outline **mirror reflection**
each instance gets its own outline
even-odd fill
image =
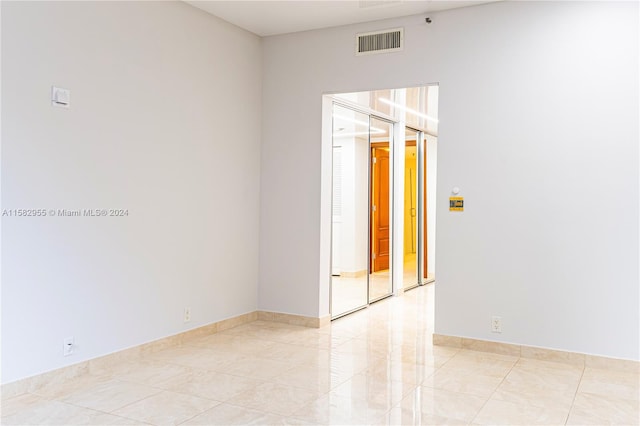
[[[331,308],[332,316],[335,317],[368,305],[368,210],[369,116],[334,104],[333,115],[333,161],[332,184],[333,188],[332,199],[332,251]]]

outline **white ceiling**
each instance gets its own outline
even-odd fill
[[[208,0],[183,0],[192,5],[260,36],[266,36],[296,32],[378,20],[432,12],[493,2],[498,0],[465,1],[457,0],[422,1],[414,0],[333,0],[311,1],[301,0],[295,1],[249,0],[222,1]]]

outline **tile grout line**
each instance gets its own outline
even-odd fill
[[[126,417],[117,415],[107,411],[100,409],[93,408],[84,406],[74,403],[61,400],[62,399],[55,398],[48,401],[53,401],[74,407],[89,410],[98,413],[106,415],[111,415],[123,418],[134,421],[139,421],[137,420]]]
[[[175,426],[180,426],[205,413],[218,407],[223,404],[225,403],[223,402],[219,402],[218,404],[203,411],[190,417],[179,423]]]
[[[495,394],[500,386],[502,385],[508,376],[513,370],[521,358],[521,356],[519,356],[509,370],[503,377],[501,381],[498,385],[489,396],[482,406],[478,411],[470,422],[469,424],[472,424],[487,404]]]
[[[165,390],[152,386],[144,385],[137,383],[128,382],[117,378],[111,375],[111,380],[114,380],[124,384],[142,386],[157,390],[157,392],[134,401],[126,404],[111,411],[107,411],[77,404],[77,403],[68,402],[64,400],[59,398],[53,399],[58,402],[70,405],[75,407],[87,409],[99,412],[105,414],[118,416],[118,415],[112,413],[118,410],[125,407],[144,400],[151,397],[159,394]],[[69,397],[71,394],[64,396],[65,397]],[[130,420],[137,421],[139,420],[132,419]],[[119,416],[120,418],[125,416]],[[125,418],[130,419],[126,417]]]
[[[565,425],[567,424],[575,403],[576,398],[583,378],[586,367],[584,364],[582,370],[581,374],[580,379],[576,388],[576,390],[573,397],[571,405],[568,412],[564,423]]]

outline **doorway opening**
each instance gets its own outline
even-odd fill
[[[420,87],[337,94],[325,96],[325,121],[330,111],[332,156],[326,158],[331,160],[331,188],[330,301],[329,305],[332,320],[366,307],[371,303],[435,280],[435,198],[438,85]]]

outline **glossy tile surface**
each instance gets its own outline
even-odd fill
[[[602,363],[578,364],[556,359],[547,352],[540,351],[529,357],[473,351],[464,347],[433,346],[433,288],[432,284],[406,292],[404,296],[387,299],[319,329],[259,320],[239,325],[214,334],[194,336],[178,346],[168,347],[114,363],[94,363],[88,374],[66,382],[52,382],[33,392],[2,399],[1,423],[9,425],[145,425],[330,425],[379,425],[446,424],[505,425],[610,424],[639,425],[640,377],[637,371],[603,369]]]
[[[219,402],[211,400],[184,394],[164,391],[124,407],[115,411],[114,414],[124,417],[156,425],[178,425],[190,419],[219,404]]]

